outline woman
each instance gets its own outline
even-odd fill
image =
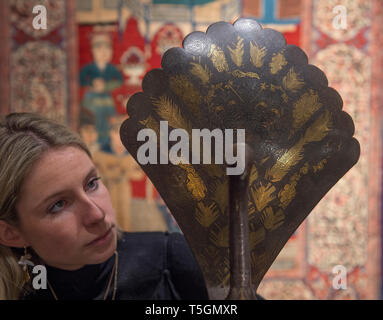
[[[126,233],[119,230],[108,192],[98,175],[89,151],[78,135],[63,125],[36,114],[26,113],[13,113],[0,120],[0,299],[208,299],[207,292],[201,272],[182,235],[156,232],[138,233]],[[28,275],[32,269],[32,264],[46,267],[48,287],[44,289],[34,289]]]

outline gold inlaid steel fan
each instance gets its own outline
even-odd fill
[[[230,275],[235,263],[249,263],[248,275],[251,290],[255,292],[261,280],[289,238],[314,207],[338,180],[358,161],[360,150],[358,141],[353,138],[354,126],[351,117],[342,110],[342,99],[336,91],[329,87],[325,74],[315,66],[309,64],[306,54],[297,46],[287,45],[283,35],[271,29],[263,29],[254,19],[239,19],[233,25],[221,21],[210,26],[205,33],[193,32],[184,39],[183,48],[172,48],[165,53],[162,60],[162,68],[149,71],[142,82],[143,91],[132,96],[127,105],[127,111],[130,117],[120,128],[121,139],[128,151],[137,159],[137,150],[144,142],[137,140],[140,129],[151,128],[160,138],[160,121],[168,121],[169,130],[182,127],[192,137],[192,129],[245,129],[246,143],[251,152],[246,179],[226,175],[226,164],[194,164],[185,162],[178,164],[151,164],[141,165],[157,189],[180,226],[202,270],[211,299],[221,299],[227,296],[230,285]],[[230,234],[238,223],[229,219],[230,203],[235,206],[231,209],[234,218],[241,207],[245,214],[245,233],[230,239]],[[233,298],[247,298],[253,296],[240,292]],[[234,249],[232,241],[242,241],[242,247]],[[157,139],[157,155],[160,160],[160,143]],[[231,258],[229,250],[238,256]]]

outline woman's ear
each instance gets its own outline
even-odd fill
[[[0,220],[0,244],[10,247],[22,247],[30,245],[27,243],[22,235],[19,230],[15,227],[2,220]]]

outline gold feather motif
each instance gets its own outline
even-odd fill
[[[210,237],[210,239],[214,245],[215,244],[218,247],[228,247],[229,245],[229,225],[227,225],[223,227],[221,227],[216,224],[214,225],[216,230],[211,230]]]
[[[230,263],[228,258],[226,257],[224,257],[223,261],[217,268],[216,275],[217,273],[217,278],[220,279],[220,285],[221,283],[224,287],[225,286],[229,285],[230,275],[230,271],[229,267]]]
[[[211,75],[211,73],[207,67],[208,66],[202,66],[201,64],[193,62],[191,62],[192,67],[190,71],[193,75],[197,77],[201,80],[203,84],[207,84],[209,82]]]
[[[219,264],[221,260],[220,253],[215,246],[211,245],[204,247],[202,252],[197,250],[196,255],[201,257],[204,262],[208,265],[212,264],[217,265]]]
[[[210,226],[217,219],[219,215],[219,210],[216,203],[214,203],[214,202],[207,206],[202,203],[203,202],[198,202],[197,207],[195,213],[195,217],[199,224],[206,228]]]
[[[315,92],[311,88],[310,91],[303,94],[294,105],[293,114],[294,121],[293,126],[296,130],[297,129],[304,125],[307,121],[322,105],[319,101],[319,97],[317,92]]]
[[[328,111],[327,111],[317,119],[306,131],[303,137],[299,140],[297,144],[284,153],[276,162],[272,168],[267,170],[266,176],[273,182],[279,181],[286,175],[290,168],[297,164],[303,157],[303,149],[306,144],[312,142],[316,142],[322,140],[327,134],[331,126],[331,122],[330,115]]]
[[[311,142],[319,141],[323,139],[331,128],[332,126],[331,117],[330,112],[326,110],[322,115],[317,118],[311,126],[307,129],[303,138],[304,142],[304,144]]]
[[[178,166],[185,170],[187,173],[187,177],[186,186],[188,190],[196,201],[200,201],[204,199],[207,191],[207,189],[204,183],[201,178],[195,170],[192,165],[188,164],[184,164],[180,163]]]
[[[275,74],[279,72],[287,63],[287,62],[282,52],[277,53],[279,54],[274,54],[271,61],[269,65],[270,67],[270,72],[273,74]]]
[[[275,214],[271,207],[267,207],[264,212],[261,219],[265,228],[270,231],[274,230],[283,224],[285,217],[282,211],[283,210],[278,210]]]
[[[170,77],[170,87],[172,91],[176,93],[176,95],[180,97],[190,108],[190,109],[195,117],[199,118],[200,115],[199,106],[201,102],[201,97],[199,92],[188,79],[185,75],[178,75]]]
[[[262,183],[258,188],[253,186],[250,189],[251,194],[254,201],[257,209],[259,212],[263,210],[271,201],[275,199],[275,195],[274,192],[276,191],[275,186],[274,186],[270,183],[264,186]]]
[[[213,198],[219,206],[221,210],[222,213],[225,213],[226,209],[228,206],[228,201],[227,203],[229,189],[228,188],[228,183],[227,178],[224,183],[218,182],[217,183],[216,188],[214,193]]]
[[[254,268],[258,268],[259,272],[262,273],[266,270],[266,268],[265,266],[267,265],[268,257],[265,252],[263,252],[260,254],[254,251],[252,252],[251,253],[251,258],[250,256],[252,269]],[[262,269],[261,267],[262,265]]]
[[[278,196],[281,203],[281,207],[284,208],[286,208],[294,198],[296,194],[296,188],[295,190],[296,182],[294,182],[290,184],[286,184],[283,188],[279,193]]]
[[[308,173],[309,171],[309,164],[307,161],[304,166],[300,169],[299,173],[301,173],[303,175]],[[293,175],[290,179],[290,180],[293,179],[294,176]],[[298,180],[298,179],[299,178],[295,179]],[[297,173],[296,175],[298,175]]]
[[[160,96],[159,98],[155,98],[152,100],[154,105],[157,107],[156,111],[159,116],[164,120],[168,121],[169,125],[174,128],[180,128],[185,129],[191,136],[192,132],[192,127],[190,123],[182,117],[181,112],[179,108],[169,97],[165,96]]]
[[[158,138],[160,135],[160,130],[159,123],[150,115],[149,117],[144,120],[138,122],[147,128],[154,130],[156,133]]]
[[[250,250],[253,250],[258,243],[262,242],[265,238],[266,233],[264,228],[262,227],[258,229],[258,230],[250,232],[249,235]]]
[[[231,74],[235,77],[240,78],[244,78],[246,77],[260,79],[259,75],[257,73],[251,72],[245,72],[238,70],[234,70]]]
[[[250,59],[254,66],[258,68],[262,66],[264,62],[264,58],[267,53],[267,49],[265,47],[259,48],[259,46],[250,42]]]
[[[255,207],[254,206],[252,202],[250,201],[248,201],[248,212],[249,216],[250,216],[256,213]]]
[[[286,76],[283,78],[282,83],[283,87],[287,90],[294,92],[301,89],[304,84],[304,83],[301,78],[300,75],[295,72],[294,68],[291,68],[288,72]]]
[[[228,48],[232,61],[239,67],[241,67],[243,63],[244,47],[244,43],[242,38],[238,36],[238,39],[235,47],[233,50],[229,45]]]
[[[224,52],[219,47],[212,43],[208,57],[210,58],[214,66],[217,70],[219,72],[228,71],[229,69]]]
[[[258,172],[256,167],[254,163],[251,168],[250,174],[249,177],[249,184],[251,187],[258,177]]]
[[[270,181],[275,182],[279,181],[286,175],[290,168],[297,164],[303,157],[303,153],[302,153],[304,142],[302,138],[298,143],[288,150],[279,158],[277,160],[273,167],[269,168],[266,172],[266,176]]]
[[[325,159],[323,159],[315,165],[314,164],[313,169],[314,173],[323,169],[325,164],[327,163],[327,160]]]
[[[222,261],[220,253],[216,246],[212,245],[208,245],[210,246],[205,246],[202,251],[197,251],[195,252],[196,258],[200,266],[202,271],[207,270],[209,270],[212,265],[218,268]]]

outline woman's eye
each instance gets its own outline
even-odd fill
[[[60,211],[60,210],[64,208],[65,204],[65,201],[64,200],[60,200],[58,201],[54,204],[54,205],[50,207],[49,212],[52,213],[56,213]]]
[[[93,179],[88,183],[88,189],[92,190],[96,190],[97,189],[99,184],[98,185],[98,180],[102,179],[100,178],[102,177],[98,177]]]

